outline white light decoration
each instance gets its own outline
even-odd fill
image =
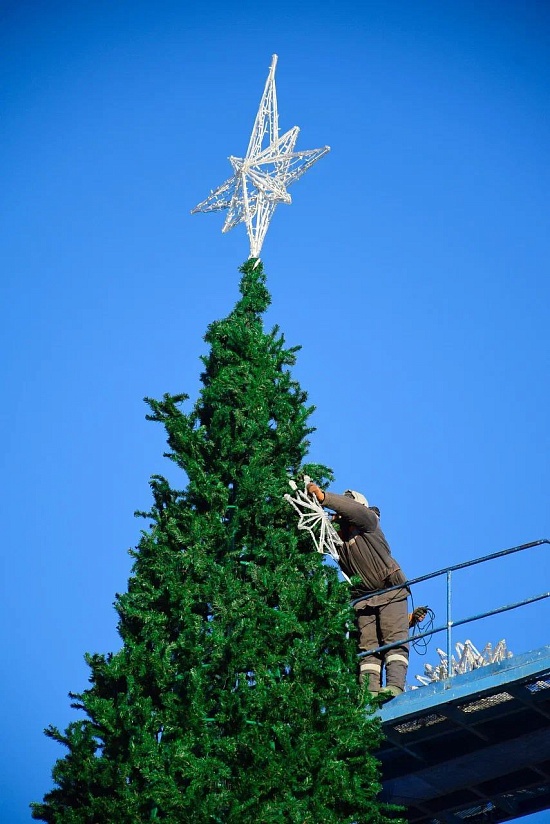
[[[299,514],[298,529],[309,531],[318,553],[330,555],[337,563],[339,559],[338,548],[344,543],[334,528],[327,514],[315,496],[307,493],[307,485],[312,481],[306,474],[304,478],[304,490],[299,489],[295,481],[290,479],[289,483],[294,492],[294,498],[288,493],[283,496]],[[350,583],[349,577],[342,572],[343,577]]]
[[[503,638],[495,647],[488,641],[481,653],[468,639],[463,643],[459,642],[455,644],[456,656],[451,657],[452,676],[460,675],[490,664],[500,662],[513,656],[512,652],[507,649],[506,642]],[[437,652],[440,657],[440,663],[435,666],[425,664],[423,677],[416,674],[415,678],[423,685],[448,679],[447,652],[437,647]]]
[[[273,55],[268,77],[256,117],[245,158],[229,157],[235,173],[193,209],[191,213],[206,212],[227,209],[228,213],[222,231],[227,232],[243,221],[246,225],[250,244],[250,258],[258,258],[271,219],[278,203],[291,203],[291,197],[287,191],[288,187],[297,180],[318,160],[329,151],[330,147],[295,152],[294,148],[299,132],[297,125],[279,137],[278,116],[275,82],[275,71],[278,55]]]

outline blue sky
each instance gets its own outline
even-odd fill
[[[550,535],[549,380],[550,11],[544,2],[483,2],[291,3],[210,2],[188,9],[183,2],[16,2],[0,8],[0,68],[3,92],[0,210],[1,262],[3,575],[0,602],[4,672],[0,685],[4,737],[0,813],[11,824],[30,820],[27,805],[51,786],[50,768],[62,750],[44,738],[42,728],[74,719],[66,693],[87,686],[83,652],[118,649],[113,597],[125,589],[131,563],[126,550],[136,544],[142,524],[132,514],[150,504],[148,478],[158,471],[180,482],[163,455],[164,432],[146,421],[142,397],[184,391],[196,398],[207,324],[229,313],[237,297],[238,267],[249,254],[244,226],[222,236],[222,214],[190,216],[190,210],[231,173],[227,157],[244,153],[273,52],[279,55],[277,82],[281,130],[301,126],[298,148],[333,148],[291,191],[294,204],[277,209],[261,253],[273,299],[266,323],[280,324],[290,345],[303,345],[295,372],[316,408],[310,457],[334,467],[337,490],[360,488],[382,511],[382,523],[395,553],[409,577]],[[548,546],[456,577],[454,611],[457,618],[547,591]],[[548,600],[456,632],[456,641],[470,639],[478,646],[504,638],[516,654],[548,644]],[[438,658],[441,636],[422,658],[412,657],[409,680]],[[415,599],[433,605],[442,624],[444,593],[427,586]]]

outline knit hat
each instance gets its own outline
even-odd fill
[[[365,496],[358,492],[353,490],[348,489],[344,491],[344,495],[352,498],[359,503],[367,507],[369,507],[368,501]]]

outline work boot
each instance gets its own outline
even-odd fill
[[[400,648],[396,650],[390,650],[385,659],[385,679],[387,688],[395,686],[400,687],[402,692],[405,685],[408,665],[408,650]]]
[[[382,662],[374,656],[369,656],[366,658],[361,660],[360,667],[359,682],[367,686],[367,689],[372,693],[378,693],[381,687],[381,674]]]
[[[388,685],[378,693],[378,697],[382,703],[386,703],[404,692],[403,689],[395,685]]]

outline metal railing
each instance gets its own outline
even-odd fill
[[[452,629],[472,622],[517,608],[550,597],[550,591],[523,600],[465,618],[456,621],[452,619],[452,574],[459,570],[502,557],[544,544],[550,544],[550,539],[539,540],[500,551],[469,561],[447,567],[411,580],[407,580],[405,584],[400,584],[359,597],[352,602],[353,605],[381,594],[390,592],[407,587],[441,576],[446,576],[446,623],[422,633],[417,633],[402,640],[360,653],[359,658],[381,652],[401,646],[405,643],[417,641],[440,632],[446,631],[447,673],[447,677],[452,678]]]

